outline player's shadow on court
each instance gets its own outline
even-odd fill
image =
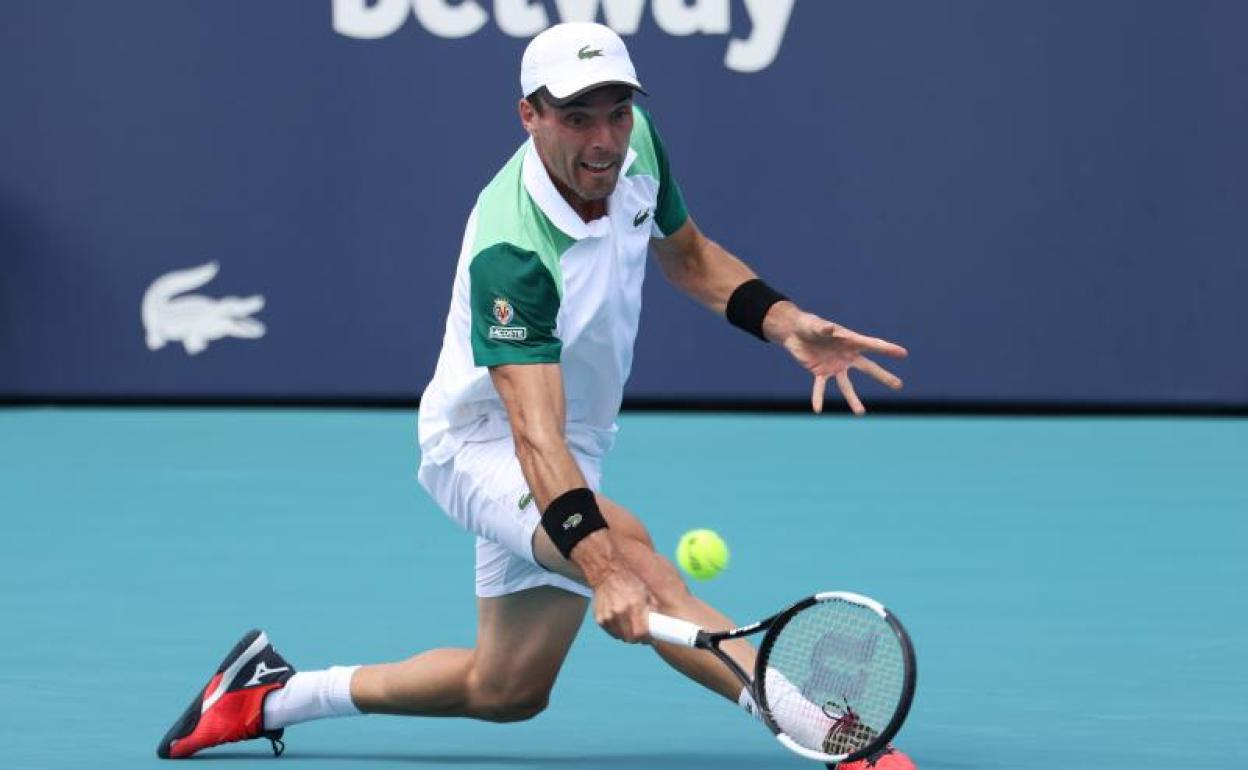
[[[405,763],[435,767],[456,766],[511,766],[519,768],[631,768],[644,767],[648,770],[690,770],[694,768],[710,768],[734,770],[753,770],[775,767],[776,755],[754,755],[698,753],[612,754],[592,755],[552,756],[505,754],[439,754],[393,753],[382,754],[337,752],[308,752],[286,751],[281,758],[283,764],[302,761],[350,763],[376,762]],[[255,752],[206,752],[189,759],[220,760],[256,760],[258,756]]]

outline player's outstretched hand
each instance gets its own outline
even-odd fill
[[[829,379],[835,379],[842,395],[854,413],[859,416],[866,411],[849,378],[849,369],[859,369],[893,390],[899,390],[902,386],[901,379],[866,357],[868,353],[903,358],[908,355],[907,350],[900,345],[878,338],[865,336],[812,314],[802,312],[795,321],[792,332],[783,341],[784,346],[802,366],[813,374],[812,407],[816,413],[822,412],[826,384]]]
[[[594,596],[593,600],[595,620],[610,635],[625,642],[636,643],[647,640],[649,631],[649,593],[643,582],[626,567],[612,571],[594,587]]]

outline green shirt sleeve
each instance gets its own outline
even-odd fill
[[[652,119],[648,119],[647,122],[659,170],[659,189],[655,215],[655,223],[665,236],[671,235],[683,226],[689,217],[681,190],[670,170],[668,158],[662,142]]]
[[[471,318],[471,340],[475,366],[493,366],[507,364],[556,363],[560,360],[562,343],[555,335],[560,298],[554,278],[535,252],[527,251],[506,243],[499,243],[482,250],[473,259],[469,267]]]

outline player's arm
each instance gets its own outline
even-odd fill
[[[595,591],[594,608],[596,621],[615,637],[628,641],[639,641],[648,635],[648,594],[643,584],[626,565],[609,529],[604,525],[571,542],[572,528],[565,525],[574,516],[578,527],[594,525],[593,516],[601,516],[586,481],[567,446],[563,428],[565,424],[565,401],[562,376],[558,363],[500,365],[490,368],[491,378],[507,410],[521,470],[543,515],[542,530]]]
[[[553,363],[538,364],[515,364],[491,367],[490,376],[506,408],[512,429],[517,455],[525,478],[540,509],[544,510],[555,498],[572,489],[588,485],[565,442],[563,427],[565,423],[565,402],[560,365]]]
[[[757,274],[742,260],[703,234],[690,215],[680,228],[666,238],[652,240],[652,245],[662,272],[667,280],[714,313],[725,314],[729,300],[735,290],[746,282],[758,278]],[[763,330],[768,340],[782,343],[793,331],[799,311],[794,303],[786,300],[774,304],[765,315]]]
[[[628,569],[619,554],[596,499],[567,446],[564,436],[566,407],[560,361],[563,346],[556,332],[561,297],[555,278],[537,254],[504,242],[491,245],[475,254],[469,267],[470,332],[474,364],[490,369],[492,381],[506,408],[521,469],[542,513],[541,528],[535,535],[535,549],[545,566],[584,581],[594,590],[594,617],[612,636],[635,642],[647,635],[647,593],[641,581]]]
[[[850,368],[861,370],[894,390],[900,389],[902,380],[864,356],[868,352],[901,358],[908,354],[904,348],[886,340],[866,336],[802,310],[794,303],[764,283],[747,264],[702,233],[689,216],[681,226],[665,238],[653,240],[652,245],[663,273],[670,282],[714,312],[725,315],[731,323],[763,339],[781,344],[805,368],[813,374],[812,407],[816,413],[822,411],[826,380],[834,378],[843,396],[856,415],[866,411],[848,378]]]
[[[901,388],[901,380],[862,355],[867,352],[899,357],[907,355],[905,349],[888,341],[862,335],[806,312],[761,280],[744,262],[702,234],[688,214],[680,188],[673,176],[663,144],[647,113],[642,110],[659,182],[652,229],[657,239],[651,241],[662,270],[668,280],[714,312],[723,314],[731,323],[762,339],[779,343],[814,376],[812,408],[821,412],[827,380],[833,378],[855,414],[866,412],[849,379],[848,370],[855,367],[894,389]]]

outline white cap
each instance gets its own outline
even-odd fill
[[[557,101],[567,100],[595,87],[611,84],[624,84],[643,92],[624,42],[611,28],[599,24],[584,22],[569,22],[550,27],[532,39],[524,51],[521,66],[522,95],[528,97],[544,86]]]

